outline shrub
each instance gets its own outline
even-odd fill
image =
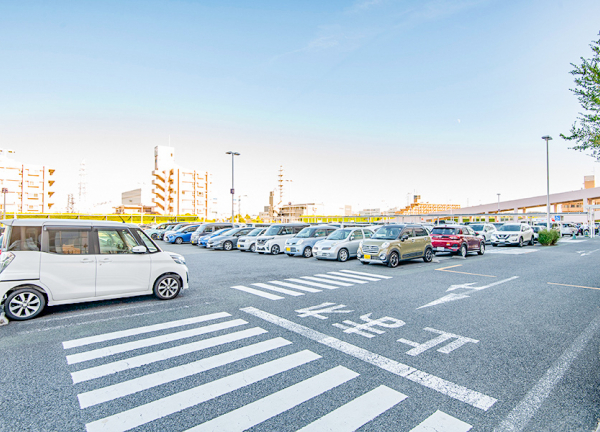
[[[555,245],[560,237],[560,232],[557,230],[550,229],[552,230],[543,229],[545,230],[540,230],[538,238],[539,243],[545,246],[551,245]]]

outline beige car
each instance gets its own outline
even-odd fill
[[[376,263],[377,264],[384,264],[390,267],[397,267],[400,261],[421,258],[426,262],[431,262],[433,258],[433,249],[430,237],[423,226],[412,224],[399,224],[395,225],[386,225],[382,227],[375,233],[371,239],[365,240],[361,243],[357,255],[359,260],[364,264]]]

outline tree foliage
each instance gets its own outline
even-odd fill
[[[570,64],[575,68],[570,72],[575,78],[576,87],[571,90],[577,97],[583,109],[579,114],[576,121],[571,128],[569,137],[561,133],[561,137],[566,140],[575,142],[576,144],[573,149],[581,151],[591,150],[593,157],[600,160],[600,39],[590,44],[593,54],[592,58],[586,59],[582,57],[580,65]]]

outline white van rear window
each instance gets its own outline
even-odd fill
[[[9,240],[7,244],[7,251],[41,251],[41,227],[13,226],[8,230]]]

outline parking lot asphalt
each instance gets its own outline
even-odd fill
[[[190,271],[190,288],[170,302],[145,297],[48,308],[43,316],[27,322],[12,322],[0,330],[1,431],[134,430],[146,431],[227,430],[284,431],[300,430],[423,431],[591,431],[596,429],[600,412],[599,379],[600,314],[599,239],[563,239],[556,247],[489,247],[484,256],[470,255],[465,259],[439,254],[432,264],[413,259],[394,269],[352,261],[344,262],[206,250],[188,245],[169,245],[159,242],[162,248],[184,254]]]

